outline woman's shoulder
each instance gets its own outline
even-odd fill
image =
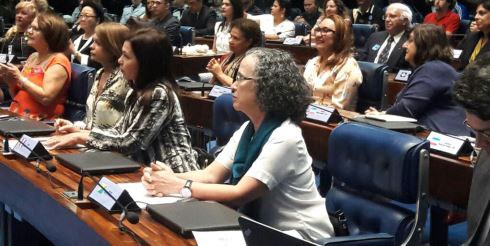
[[[299,141],[303,141],[303,137],[302,135],[301,128],[295,123],[289,119],[287,119],[277,128],[275,129],[271,135],[271,140],[275,141],[279,141],[287,143],[296,143]]]

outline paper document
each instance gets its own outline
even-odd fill
[[[193,234],[198,246],[246,246],[246,245],[242,231],[238,230],[234,230],[230,231],[193,231]]]
[[[164,197],[159,197],[148,195],[146,190],[141,182],[136,182],[138,183],[118,183],[119,187],[128,191],[128,192],[133,199],[135,201],[139,201],[144,202],[150,204],[156,204],[173,203],[178,201],[182,199],[181,195],[175,194]],[[146,204],[142,203],[137,203],[138,205],[141,209],[145,209],[146,208]]]
[[[375,115],[365,115],[365,118],[370,119],[377,120],[385,122],[417,122],[417,120],[413,118],[405,117],[396,115],[384,114],[379,114]]]

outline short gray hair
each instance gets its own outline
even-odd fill
[[[408,28],[412,26],[412,22],[413,16],[411,9],[407,5],[400,3],[393,3],[389,5],[386,10],[390,9],[394,9],[397,11],[399,11],[402,18],[407,19],[408,23]]]
[[[246,52],[246,56],[250,56],[256,61],[255,66],[255,74],[258,78],[256,80],[256,95],[260,109],[267,114],[275,117],[284,118],[289,118],[298,124],[305,116],[307,107],[312,101],[312,89],[305,80],[299,70],[290,54],[282,50],[258,47],[259,48],[253,48]]]

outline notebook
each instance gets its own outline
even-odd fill
[[[187,237],[192,237],[192,231],[230,230],[239,229],[238,220],[240,213],[219,203],[210,201],[191,201],[187,202],[181,202],[164,204],[150,205],[147,206],[147,210],[153,219],[168,227],[175,232]]]
[[[56,159],[64,166],[78,173],[86,173],[92,175],[103,175],[115,173],[128,173],[133,172],[139,169],[142,165],[118,153],[112,152],[103,152],[99,151],[97,152],[88,152],[65,154],[60,154],[56,155]]]
[[[416,124],[412,122],[392,122],[394,121],[388,122],[378,120],[370,119],[369,119],[364,116],[358,116],[351,119],[353,121],[364,123],[391,130],[398,131],[412,131],[416,132],[424,130],[424,127],[420,125]]]
[[[39,121],[25,119],[12,118],[4,120],[0,120],[0,135],[5,136],[11,134],[17,137],[19,137],[25,134],[29,136],[38,136],[49,135],[55,131],[55,128],[49,125]]]
[[[258,222],[243,216],[240,216],[238,220],[241,229],[247,246],[275,245],[288,246],[316,246],[319,245],[287,234],[281,231],[274,228]]]
[[[187,77],[183,77],[177,80],[178,87],[186,91],[208,91],[212,89],[214,85],[209,83],[204,82],[200,82],[190,79],[192,78]]]

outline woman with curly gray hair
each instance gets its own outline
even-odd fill
[[[279,50],[262,48],[253,48],[247,52],[240,65],[237,78],[232,85],[233,95],[233,107],[247,115],[250,119],[233,136],[214,162],[204,170],[175,174],[168,168],[157,163],[144,170],[143,183],[150,194],[159,196],[179,192],[185,197],[191,197],[201,200],[212,200],[224,203],[232,207],[240,208],[242,212],[265,224],[283,230],[297,230],[305,239],[318,242],[325,238],[333,236],[334,232],[324,205],[325,201],[317,191],[311,164],[312,160],[307,151],[298,123],[305,114],[306,108],[311,100],[311,90],[288,53]],[[228,179],[230,184],[222,184]]]

